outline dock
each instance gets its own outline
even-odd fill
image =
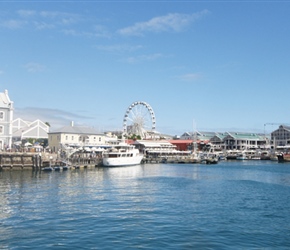
[[[38,153],[30,153],[24,152],[26,153],[14,152],[0,152],[0,170],[25,170],[23,169],[40,170],[48,167],[61,166],[68,165],[73,168],[86,168],[90,166],[97,166],[101,165],[101,158],[91,158],[84,155],[78,155],[78,157],[74,157],[67,160],[58,158],[56,154]]]

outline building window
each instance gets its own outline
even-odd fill
[[[101,137],[99,137],[99,142],[101,142]]]
[[[4,112],[2,110],[0,113],[0,120],[4,120]]]
[[[72,140],[74,140],[74,136],[72,136]]]
[[[4,132],[4,127],[2,126],[0,126],[0,134],[3,134]]]
[[[68,140],[68,136],[66,136],[66,142]]]

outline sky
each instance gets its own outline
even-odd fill
[[[147,102],[154,111],[156,119],[156,130],[161,133],[181,136],[184,132],[201,131],[226,132],[231,131],[259,132],[275,130],[280,124],[290,123],[289,108],[290,78],[290,1],[241,1],[189,1],[175,0],[167,1],[96,1],[64,1],[60,0],[42,1],[26,1],[0,0],[0,92],[8,91],[10,99],[14,102],[14,119],[19,118],[30,121],[38,119],[50,123],[52,130],[69,124],[73,120],[75,125],[93,127],[100,132],[122,129],[124,116],[129,106],[136,101]]]

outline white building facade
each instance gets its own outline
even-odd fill
[[[14,108],[13,107],[13,102],[10,100],[7,89],[6,91],[5,89],[4,93],[0,93],[0,150],[11,148],[12,142],[12,130],[13,112]]]
[[[274,148],[279,147],[290,147],[290,126],[282,125],[280,125],[279,128],[271,133],[271,144],[272,144]]]
[[[106,138],[105,134],[99,133],[92,128],[86,127],[74,126],[72,123],[71,126],[66,126],[48,133],[48,144],[50,149],[54,152],[56,152],[61,149],[64,149],[68,147],[99,147],[106,144]]]

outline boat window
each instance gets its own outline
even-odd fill
[[[117,158],[119,156],[116,154],[109,154],[109,158]]]

